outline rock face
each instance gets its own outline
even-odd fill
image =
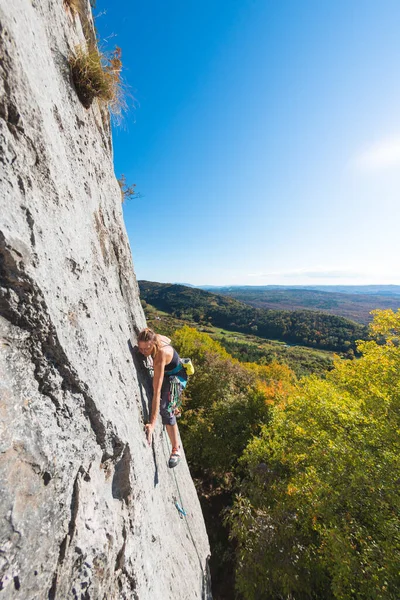
[[[199,503],[185,460],[174,471],[167,468],[169,444],[159,422],[152,449],[145,442],[144,431],[151,380],[134,350],[137,332],[145,325],[122,216],[120,190],[114,175],[108,113],[95,102],[88,111],[82,106],[71,82],[67,60],[75,45],[83,42],[92,21],[89,4],[82,15],[72,16],[61,0],[0,0],[0,365],[0,599],[171,600],[210,599],[207,559],[210,550]],[[176,509],[175,501],[186,510],[186,518]]]

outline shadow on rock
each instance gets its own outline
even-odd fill
[[[152,377],[147,363],[147,359],[140,353],[137,346],[133,346],[130,338],[127,343],[137,374],[139,387],[139,391],[142,408],[143,423],[147,423],[150,417],[151,403],[148,399],[152,397],[153,390],[152,385]],[[155,449],[154,444],[154,435],[153,437],[152,446],[153,458],[155,467],[154,482],[154,486],[157,486],[159,481],[158,474],[158,469]]]

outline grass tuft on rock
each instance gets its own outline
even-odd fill
[[[90,44],[83,46],[77,46],[74,53],[69,60],[71,71],[73,81],[79,98],[85,108],[89,108],[96,97],[100,103],[107,105],[114,115],[120,115],[125,106],[123,88],[121,78],[122,61],[121,60],[121,50],[118,46],[109,56],[100,52],[95,44]]]
[[[64,4],[65,7],[70,10],[71,14],[74,15],[80,13],[81,9],[81,4],[82,4],[81,0],[63,0]]]

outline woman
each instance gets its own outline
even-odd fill
[[[187,380],[186,372],[181,364],[179,355],[171,345],[171,341],[168,337],[157,334],[149,328],[146,328],[140,332],[138,339],[138,347],[141,354],[146,357],[152,356],[153,362],[154,375],[153,380],[153,397],[150,423],[146,424],[146,434],[149,445],[151,444],[152,436],[155,427],[158,411],[160,411],[162,422],[166,427],[172,446],[172,450],[169,462],[169,467],[172,468],[178,464],[181,455],[180,451],[177,422],[175,414],[167,409],[170,402],[170,388],[171,378],[175,376],[179,377],[181,389],[185,387]]]

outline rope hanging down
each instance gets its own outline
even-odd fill
[[[206,600],[208,597],[207,589],[208,587],[208,575],[207,558],[206,562],[206,566],[204,569],[202,562],[197,546],[190,527],[187,513],[183,507],[182,497],[177,478],[175,470],[172,470],[173,475],[175,482],[176,487],[178,494],[180,503],[178,503],[177,499],[174,497],[175,506],[179,513],[180,518],[185,520],[191,540],[198,558],[200,568],[202,575],[202,600]],[[163,447],[164,455],[167,459],[168,451],[168,443],[164,425],[163,430],[163,440],[164,442]],[[167,455],[165,452],[166,449]]]

